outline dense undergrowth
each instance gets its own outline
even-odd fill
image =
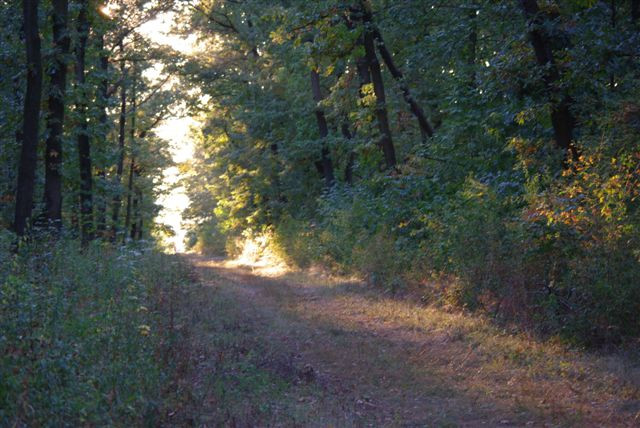
[[[469,178],[452,190],[439,188],[430,180],[419,177],[377,177],[354,186],[337,187],[320,197],[314,212],[285,215],[274,225],[265,226],[253,235],[269,236],[269,245],[288,263],[302,267],[319,263],[342,271],[365,275],[371,284],[391,293],[407,290],[419,293],[423,301],[451,305],[484,312],[502,322],[514,323],[546,337],[555,336],[575,344],[594,346],[627,342],[640,335],[640,274],[638,229],[637,174],[626,164],[597,169],[585,159],[550,185],[541,185],[539,176],[523,184]],[[199,232],[204,237],[209,236],[216,245],[209,247],[205,238],[197,241],[200,246],[219,253],[224,240],[219,229],[210,225]],[[227,237],[227,251],[233,255],[238,250],[232,230]],[[252,235],[245,230],[239,239]]]
[[[154,426],[163,422],[167,411],[179,399],[173,387],[180,360],[175,357],[180,340],[175,333],[173,312],[189,282],[186,266],[174,256],[162,254],[143,244],[132,247],[116,248],[96,241],[84,249],[76,241],[61,239],[28,244],[21,247],[17,255],[10,253],[6,244],[0,251],[0,426]],[[3,242],[8,245],[12,239],[9,235]]]
[[[365,184],[324,195],[320,201],[319,215],[313,220],[287,218],[276,227],[274,237],[281,254],[291,262],[303,266],[318,261],[341,270],[365,274],[371,283],[392,292],[410,288],[419,292],[424,300],[484,311],[503,321],[513,322],[547,336],[556,335],[574,343],[596,345],[624,342],[640,335],[640,249],[637,200],[622,192],[605,197],[608,182],[582,189],[584,169],[555,188],[532,192],[505,192],[500,184],[468,180],[453,194],[445,198],[433,194],[421,200],[418,195],[424,191],[425,183],[417,180],[388,179],[389,186],[369,185]],[[637,177],[627,176],[627,182],[618,186],[637,187]],[[620,176],[610,176],[602,181],[620,180]]]
[[[501,322],[516,323],[536,333],[583,345],[598,346],[633,341],[640,335],[640,122],[638,56],[640,16],[635,2],[553,1],[494,2],[366,1],[285,2],[252,0],[243,2],[203,3],[205,14],[193,13],[190,24],[201,32],[213,51],[194,55],[183,71],[184,80],[209,96],[196,137],[196,155],[183,169],[191,204],[184,216],[193,222],[192,244],[203,250],[221,251],[223,241],[267,233],[284,258],[299,265],[319,263],[363,275],[383,291],[413,290],[425,299],[489,314]],[[204,16],[247,16],[232,30]]]

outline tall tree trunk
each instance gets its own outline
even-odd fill
[[[631,18],[633,23],[637,23],[640,19],[640,0],[631,0]]]
[[[130,144],[131,158],[127,193],[126,210],[124,230],[123,239],[123,243],[126,243],[127,232],[128,232],[131,222],[132,205],[132,196],[134,185],[134,180],[136,167],[135,152],[136,130],[136,113],[137,109],[136,86],[136,82],[135,67],[133,71],[132,92],[132,96],[131,100],[132,106],[131,115]]]
[[[135,162],[135,158],[132,154],[130,165],[127,190],[126,207],[125,221],[124,226],[123,243],[126,243],[127,233],[129,229],[131,223],[132,203],[132,196],[134,184],[135,170],[136,166]]]
[[[39,134],[39,124],[42,82],[41,44],[38,27],[38,0],[23,0],[23,10],[26,56],[27,78],[26,93],[24,98],[23,119],[23,128],[21,138],[21,153],[18,174],[14,223],[14,230],[20,236],[24,235],[32,214],[35,180],[35,174],[37,163],[37,149]]]
[[[467,64],[469,68],[469,85],[470,89],[475,90],[477,85],[476,84],[477,75],[476,70],[478,39],[478,32],[477,15],[478,9],[472,8],[469,12],[470,30],[468,42],[468,49]]]
[[[570,110],[572,103],[572,98],[558,87],[558,82],[560,78],[560,73],[554,59],[551,41],[543,29],[546,20],[539,8],[536,0],[521,0],[521,5],[527,19],[529,28],[529,36],[538,64],[545,69],[543,78],[551,105],[551,118],[556,144],[566,155],[570,154],[576,160],[578,156],[578,151],[572,139],[576,121]]]
[[[116,168],[116,174],[115,181],[118,188],[113,200],[111,239],[113,243],[117,238],[119,215],[121,204],[121,190],[120,188],[124,166],[126,127],[127,102],[126,93],[126,65],[124,57],[124,51],[123,44],[121,41],[120,46],[120,52],[122,56],[120,66],[122,75],[121,92],[121,102],[119,124],[118,151],[118,162]]]
[[[67,64],[66,57],[69,53],[70,39],[67,25],[68,17],[68,0],[52,0],[53,44],[55,50],[52,69],[50,76],[50,89],[48,103],[48,113],[46,123],[48,135],[46,142],[45,161],[45,187],[44,191],[45,217],[48,223],[56,229],[60,229],[62,225],[62,161],[63,151],[62,142],[64,122],[66,86],[67,78]]]
[[[375,40],[375,32],[372,27],[371,18],[371,14],[366,11],[366,5],[362,4],[362,11],[364,30],[363,40],[365,51],[365,56],[369,69],[376,99],[375,113],[377,120],[380,133],[380,144],[384,157],[387,169],[395,168],[396,163],[395,147],[393,143],[391,131],[388,118],[384,85],[380,64],[376,55]]]
[[[80,225],[82,242],[86,243],[93,238],[93,185],[91,151],[87,119],[87,95],[85,87],[85,69],[86,47],[90,25],[87,14],[88,0],[81,0],[79,4],[80,9],[77,21],[78,43],[76,49],[76,82],[79,90],[76,108],[79,118],[79,126],[77,138],[80,178]]]
[[[393,78],[396,80],[402,92],[405,101],[408,105],[411,112],[417,119],[423,140],[433,136],[434,133],[433,128],[426,117],[423,110],[413,96],[400,69],[396,66],[392,56],[386,46],[380,32],[377,28],[373,28],[373,31],[379,52]],[[369,25],[373,25],[371,16],[369,12],[365,12],[365,22],[369,22]]]
[[[328,127],[325,115],[323,109],[318,105],[323,99],[321,91],[319,74],[315,68],[311,72],[311,85],[313,94],[313,98],[316,104],[315,114],[320,136],[322,140],[321,155],[321,162],[323,175],[326,187],[330,188],[334,185],[335,180],[332,161],[327,147],[326,140],[328,136]]]
[[[132,241],[138,239],[138,230],[140,215],[141,217],[140,211],[141,191],[138,189],[136,189],[135,196],[133,200],[133,220],[131,225],[131,229],[130,238]]]
[[[616,31],[617,23],[617,7],[616,0],[610,0],[610,10],[611,14],[610,21],[613,33],[617,32]],[[612,91],[615,90],[616,85],[615,80],[615,72],[612,70],[609,77],[610,83],[610,88]],[[614,61],[610,61],[610,66],[613,67],[615,66]]]
[[[137,240],[141,240],[143,236],[143,224],[144,226],[142,212],[143,195],[141,191],[139,189],[138,194],[138,212],[137,216],[138,220],[137,232],[135,237],[133,238]]]
[[[107,114],[108,98],[108,69],[109,61],[108,56],[104,47],[104,34],[100,34],[98,41],[98,49],[100,50],[99,69],[102,77],[101,78],[98,91],[98,101],[100,108],[99,122],[100,126],[100,136],[104,145],[108,136],[107,127],[108,118]],[[96,200],[96,230],[99,236],[104,236],[106,229],[106,212],[107,204],[106,195],[102,194],[98,194]],[[105,183],[106,179],[106,174],[104,166],[102,166],[98,175],[100,182]]]

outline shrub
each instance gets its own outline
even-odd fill
[[[62,240],[45,244],[22,246],[11,268],[1,272],[0,283],[0,426],[155,425],[161,422],[164,404],[172,374],[171,358],[167,358],[174,341],[167,304],[173,300],[178,283],[185,283],[186,271],[175,258],[157,253],[148,248],[131,248],[113,249],[98,242],[83,250],[76,242]]]

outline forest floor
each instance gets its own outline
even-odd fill
[[[331,276],[318,271],[293,271],[266,265],[253,265],[189,255],[198,283],[191,291],[180,316],[185,333],[188,329],[189,368],[183,381],[191,385],[191,405],[175,411],[174,424],[182,418],[198,426],[580,426],[640,426],[640,367],[632,355],[619,352],[597,355],[534,339],[520,333],[509,333],[481,317],[387,296],[356,280]]]

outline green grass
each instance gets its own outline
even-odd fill
[[[0,426],[156,425],[162,422],[168,409],[177,398],[171,388],[180,364],[173,356],[177,344],[173,320],[173,306],[188,283],[188,272],[179,259],[147,249],[115,249],[97,242],[85,250],[73,241],[62,240],[25,246],[14,256],[2,249],[0,273]]]

